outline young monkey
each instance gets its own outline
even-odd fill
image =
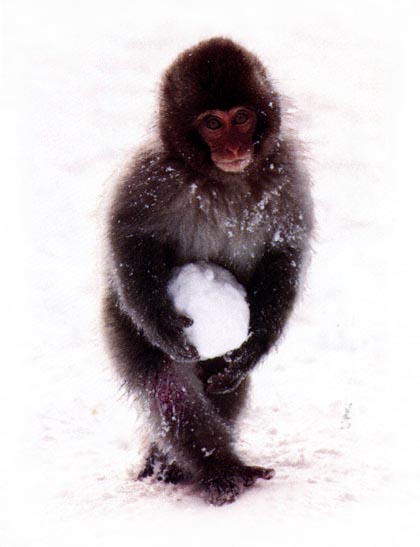
[[[295,300],[312,228],[312,207],[307,176],[296,158],[294,143],[280,133],[280,102],[263,66],[255,56],[229,39],[215,38],[201,43],[181,54],[164,74],[161,88],[159,118],[159,141],[155,148],[141,149],[117,185],[107,218],[107,238],[109,250],[104,316],[107,338],[113,359],[129,390],[146,403],[154,427],[155,439],[140,478],[152,475],[168,482],[188,481],[194,483],[208,502],[217,505],[234,501],[243,490],[259,479],[271,479],[275,470],[245,464],[233,450],[234,425],[246,398],[250,372],[280,337]],[[215,359],[200,360],[197,350],[185,338],[184,329],[193,322],[175,310],[167,294],[167,285],[174,267],[202,260],[215,263],[229,270],[246,289],[250,313],[249,337],[239,348]]]

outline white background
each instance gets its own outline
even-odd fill
[[[27,2],[2,0],[1,101],[3,139],[1,201],[3,348],[0,391],[1,433],[0,546],[77,545],[297,545],[415,546],[418,540],[419,468],[418,277],[418,130],[411,126],[416,121],[418,12],[414,2],[369,1],[337,2],[229,2],[155,1]],[[144,426],[113,375],[102,346],[98,317],[100,280],[98,220],[105,186],[129,155],[153,129],[159,75],[178,52],[203,38],[226,34],[262,56],[281,92],[290,97],[296,108],[290,121],[307,145],[318,224],[313,256],[304,292],[280,346],[253,375],[253,392],[238,433],[238,449],[247,461],[276,468],[277,477],[248,491],[233,506],[210,508],[186,488],[135,482],[145,439]]]

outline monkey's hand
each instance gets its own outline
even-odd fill
[[[206,389],[207,393],[216,395],[221,394],[225,394],[230,393],[236,390],[246,376],[246,373],[234,369],[229,366],[222,372],[211,376],[208,380]]]
[[[177,313],[173,310],[164,308],[164,310],[161,309],[157,323],[155,338],[155,344],[163,350],[172,360],[180,362],[194,362],[200,359],[198,352],[194,346],[188,342],[185,336],[184,329],[192,325],[194,320]]]
[[[210,394],[227,394],[237,389],[240,384],[245,378],[258,359],[252,342],[250,339],[241,346],[241,347],[226,354],[221,358],[225,361],[226,365],[224,370],[211,376],[207,381],[206,391]]]

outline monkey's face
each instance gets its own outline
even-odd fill
[[[196,119],[194,125],[198,131],[201,137],[208,146],[210,151],[211,159],[218,168],[226,172],[236,173],[244,170],[251,162],[253,158],[254,149],[253,136],[257,122],[257,115],[255,111],[248,107],[242,106],[238,106],[227,111],[223,110],[209,110],[199,115]]]

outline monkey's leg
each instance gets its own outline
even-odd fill
[[[167,456],[158,450],[153,449],[140,478],[153,474],[157,479],[175,483],[189,481],[193,476],[208,503],[218,505],[233,502],[245,488],[252,485],[258,479],[270,479],[274,474],[273,470],[244,465],[234,453],[231,444],[231,429],[204,392],[201,383],[190,365],[163,362],[146,376],[144,393],[147,397],[150,410],[154,420],[160,444],[167,447],[168,452],[175,455],[175,461],[168,462]],[[233,398],[235,394],[230,394],[228,398]]]
[[[205,394],[201,382],[190,365],[171,363],[163,365],[159,372],[155,371],[149,379],[147,390],[151,404],[151,408],[157,422],[161,437],[173,450],[179,460],[191,468],[198,484],[208,502],[217,505],[233,502],[246,487],[252,485],[258,479],[270,479],[274,474],[273,470],[260,467],[246,466],[234,452],[232,446],[231,429]]]
[[[164,353],[149,344],[144,337],[121,312],[113,299],[109,296],[105,303],[105,316],[108,341],[116,363],[130,391],[141,395],[148,404],[160,445],[166,446],[181,467],[191,470],[209,502],[218,505],[234,501],[244,488],[252,484],[259,478],[271,478],[274,471],[261,468],[245,466],[234,453],[232,447],[231,430],[204,392],[202,384],[195,372],[193,365],[172,362]]]
[[[113,294],[109,292],[103,302],[103,315],[106,339],[115,365],[124,381],[126,389],[130,392],[136,394],[143,392],[148,372],[154,369],[156,363],[161,362],[163,358],[162,352],[150,345],[141,333],[136,330],[130,320],[121,311]],[[158,480],[174,484],[188,481],[190,477],[188,471],[181,468],[174,459],[165,452],[154,442],[150,448],[143,467],[138,476],[138,481],[153,476]]]

